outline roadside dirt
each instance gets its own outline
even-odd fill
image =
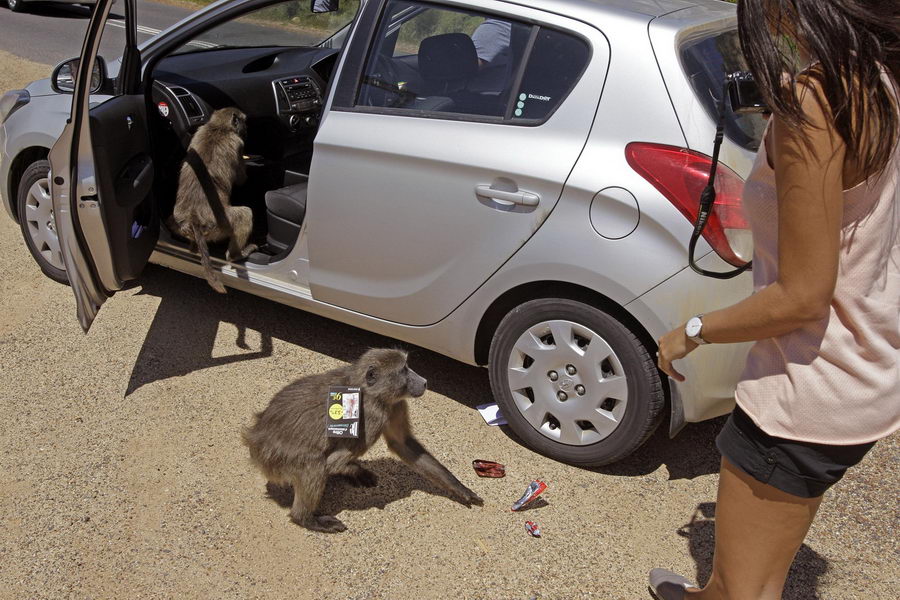
[[[489,399],[486,372],[414,348],[410,364],[429,379],[429,393],[411,406],[413,422],[423,444],[487,501],[483,508],[466,509],[443,496],[378,446],[365,462],[381,479],[377,489],[359,490],[337,481],[328,487],[324,508],[347,523],[350,531],[334,536],[310,533],[289,523],[287,510],[266,497],[263,478],[251,469],[238,432],[276,390],[294,378],[352,360],[367,348],[396,342],[233,291],[217,296],[203,281],[151,266],[141,284],[111,298],[87,336],[76,323],[72,291],[43,277],[25,248],[18,227],[4,213],[0,221],[0,451],[0,598],[125,598],[510,599],[646,599],[646,572],[661,565],[704,580],[710,569],[718,456],[713,441],[721,420],[692,426],[672,442],[660,430],[636,456],[604,470],[581,470],[561,465],[524,449],[497,428],[486,427],[473,407]],[[785,599],[894,599],[900,582],[898,547],[898,435],[882,442],[827,500],[792,573]],[[0,54],[0,91],[49,75],[50,68]],[[533,477],[549,483],[545,506],[519,514],[508,509]],[[506,479],[479,480],[469,466],[476,457],[507,463]],[[538,522],[545,538],[530,539],[522,527],[526,518]]]

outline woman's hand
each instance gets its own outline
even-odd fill
[[[698,345],[687,337],[684,324],[663,336],[658,342],[659,350],[657,354],[658,362],[658,367],[664,372],[679,382],[685,380],[685,377],[672,366],[672,361],[680,359],[684,357],[694,350]]]

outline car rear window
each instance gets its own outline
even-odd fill
[[[693,91],[712,119],[717,120],[717,106],[723,91],[723,85],[727,74],[736,71],[747,71],[748,67],[741,51],[737,29],[732,29],[687,41],[680,48],[681,63]],[[751,151],[758,150],[766,124],[765,119],[758,113],[736,114],[728,111],[726,115],[725,128],[725,135],[735,143]]]
[[[590,57],[590,48],[584,40],[543,26],[534,40],[534,46],[517,92],[517,100],[513,115],[515,118],[532,119],[545,119],[558,107],[561,102],[574,87],[586,67]]]

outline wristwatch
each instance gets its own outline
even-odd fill
[[[685,326],[685,334],[690,340],[699,345],[709,344],[702,336],[702,330],[703,324],[702,319],[703,315],[701,314],[688,320]]]

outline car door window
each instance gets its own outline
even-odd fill
[[[216,26],[191,39],[173,53],[180,54],[217,48],[282,46],[309,47],[322,45],[333,38],[342,42],[345,36],[336,36],[352,21],[359,9],[359,0],[343,0],[338,11],[323,13],[311,13],[309,0],[291,0],[255,10]],[[330,45],[337,48],[340,43]]]
[[[384,10],[360,80],[355,106],[364,110],[396,111],[413,115],[513,121],[529,124],[541,122],[551,115],[578,80],[590,57],[590,46],[578,36],[496,15],[425,3],[390,0]]]

